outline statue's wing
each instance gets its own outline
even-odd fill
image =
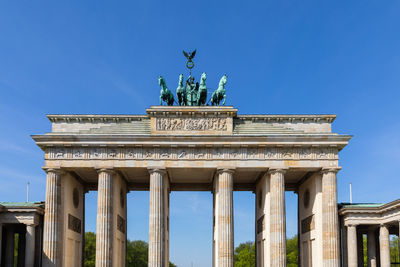
[[[192,52],[191,57],[192,58],[194,58],[196,53],[196,49]]]
[[[187,52],[183,51],[184,56],[187,58],[189,58],[189,56]]]

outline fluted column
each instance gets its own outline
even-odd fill
[[[167,267],[167,263],[169,262],[167,248],[168,248],[166,234],[167,236],[167,222],[166,218],[167,206],[165,194],[168,187],[168,181],[165,169],[149,169],[150,177],[150,196],[149,219],[149,240],[148,263],[148,267]]]
[[[113,240],[113,235],[112,237],[113,229],[113,213],[112,206],[113,178],[114,172],[109,169],[99,169],[98,172],[98,193],[97,216],[96,250],[96,267],[112,267]]]
[[[26,228],[26,233],[25,240],[26,238],[25,249],[25,266],[28,267],[32,267],[34,266],[35,252],[35,234],[36,226],[34,225],[27,225]]]
[[[358,267],[358,258],[357,239],[357,229],[355,225],[351,225],[347,226],[347,239],[348,259],[348,267]]]
[[[47,169],[46,195],[45,200],[44,230],[43,235],[43,259],[42,259],[44,267],[51,266],[61,266],[62,257],[61,253],[62,239],[61,222],[62,224],[61,203],[61,174],[60,170],[56,169]]]
[[[389,234],[389,230],[387,225],[381,225],[380,228],[379,238],[380,250],[380,257],[381,267],[390,267],[390,247]]]
[[[271,238],[270,243],[270,250],[271,266],[278,267],[282,267],[286,266],[286,226],[285,203],[285,192],[284,175],[286,171],[285,169],[269,169],[270,177],[270,197],[271,195],[270,204],[270,234]]]
[[[322,226],[323,230],[323,267],[339,267],[340,262],[339,253],[339,237],[338,220],[337,197],[337,180],[336,175],[340,168],[324,168],[321,173],[322,173],[322,206],[323,218],[322,216],[323,224]]]
[[[233,267],[234,265],[233,259],[234,255],[234,232],[233,209],[233,177],[234,169],[219,169],[215,178],[214,188],[215,198],[217,211],[216,226],[216,232],[217,236],[216,240],[215,249],[217,250],[215,262],[217,267]]]
[[[371,229],[370,229],[367,234],[367,255],[368,253],[367,262],[367,266],[370,267],[375,267],[377,266],[376,261],[376,242],[375,231]]]

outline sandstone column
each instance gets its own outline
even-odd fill
[[[271,197],[270,212],[270,234],[271,238],[270,243],[270,250],[271,266],[278,267],[282,267],[286,266],[286,227],[285,204],[285,194],[284,175],[286,171],[285,169],[269,169],[270,177],[270,193]]]
[[[234,169],[218,169],[214,183],[215,205],[216,209],[215,228],[216,238],[214,247],[215,259],[214,267],[233,267],[234,245],[233,204],[233,177]]]
[[[370,267],[375,267],[377,266],[376,261],[376,242],[375,231],[371,229],[370,229],[367,234],[367,255],[368,253],[367,266]]]
[[[338,220],[337,197],[337,181],[336,174],[341,168],[323,168],[321,172],[322,174],[322,210],[323,214],[322,218],[323,222],[322,228],[323,232],[323,267],[339,267],[340,262],[339,249],[339,237]]]
[[[35,252],[35,234],[36,226],[34,225],[27,225],[26,228],[26,233],[25,240],[26,238],[25,249],[25,266],[28,267],[32,267],[34,266]]]
[[[61,227],[62,223],[61,204],[61,173],[59,169],[47,169],[46,195],[45,200],[44,230],[43,235],[43,257],[42,259],[44,267],[51,266],[61,266],[62,257],[61,253],[62,245],[62,234]]]
[[[113,230],[112,192],[113,178],[114,172],[109,169],[100,169],[98,172],[98,193],[97,216],[97,223],[96,246],[96,267],[112,267],[113,238],[112,234]]]
[[[358,259],[357,240],[357,229],[355,225],[351,225],[347,226],[347,239],[348,259],[348,267],[358,267]]]
[[[148,263],[148,267],[167,267],[169,261],[167,248],[169,247],[167,243],[168,241],[167,216],[168,209],[166,195],[168,188],[168,180],[166,170],[157,168],[155,169],[149,169],[150,177],[150,197],[149,220],[149,240]]]
[[[380,250],[380,257],[381,267],[390,267],[390,249],[389,234],[389,230],[387,225],[381,225],[380,228],[379,238]]]

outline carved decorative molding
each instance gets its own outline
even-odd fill
[[[175,117],[177,118],[156,118],[156,130],[159,131],[227,131],[227,118],[181,118]]]
[[[293,147],[289,148],[283,147],[146,147],[138,146],[136,147],[99,147],[95,148],[85,147],[51,147],[46,150],[46,159],[51,160],[338,160],[338,147]]]

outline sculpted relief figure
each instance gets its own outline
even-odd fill
[[[210,131],[208,130],[217,131],[227,131],[227,122],[226,118],[158,118],[156,124],[156,129],[160,131]]]

